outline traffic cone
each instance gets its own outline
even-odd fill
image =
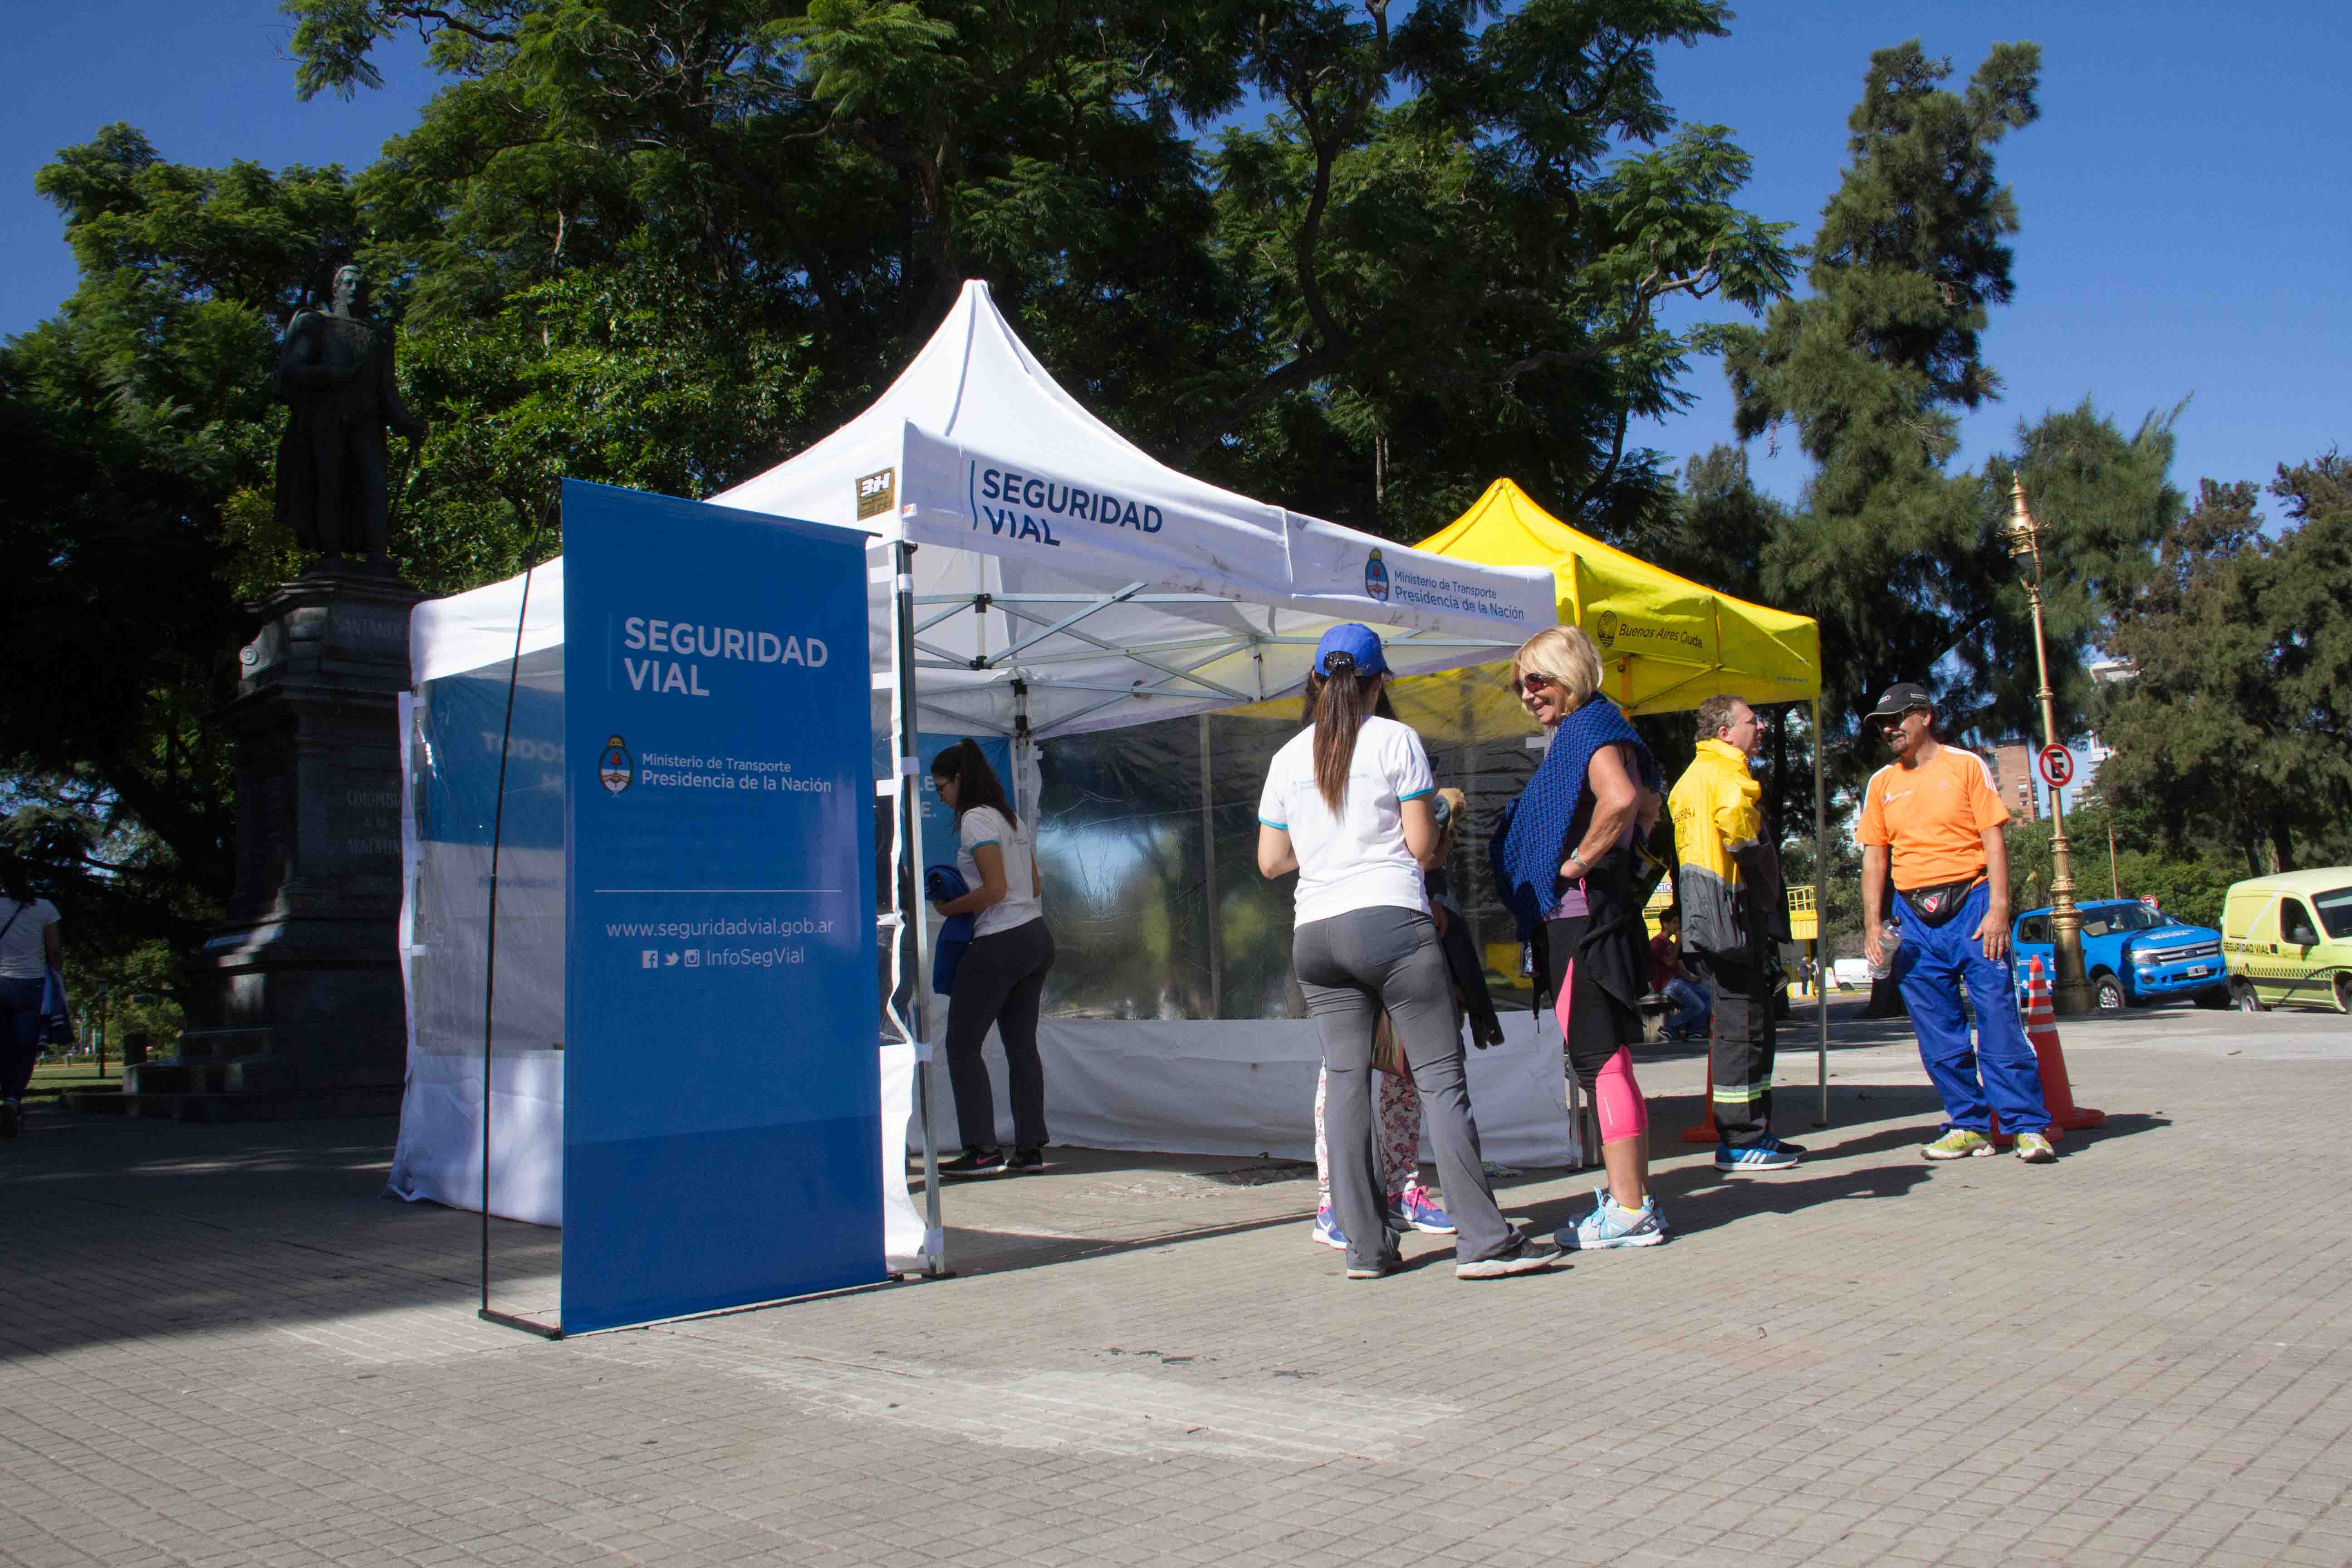
[[[2027,1036],[2034,1049],[2046,1107],[2051,1116],[2051,1134],[2054,1139],[2062,1130],[2080,1130],[2102,1125],[2106,1116],[2103,1110],[2075,1106],[2056,1026],[2053,993],[2040,957],[2029,960],[2027,1005],[2024,1022]],[[1995,1137],[2005,1145],[2013,1141],[2000,1133],[1997,1113],[1991,1122]]]
[[[1702,1122],[1696,1126],[1684,1129],[1681,1136],[1684,1142],[1691,1144],[1716,1144],[1722,1141],[1713,1112],[1712,1079],[1711,1019],[1707,1038],[1707,1070],[1703,1100],[1705,1109]]]

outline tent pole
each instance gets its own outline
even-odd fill
[[[1221,901],[1216,859],[1213,789],[1213,739],[1210,715],[1203,711],[1199,720],[1201,766],[1202,851],[1210,1019],[1222,1018],[1223,946],[1221,926]]]
[[[1821,700],[1818,694],[1813,698],[1811,713],[1815,781],[1816,848],[1816,973],[1817,1054],[1820,1102],[1815,1126],[1828,1127],[1830,1119],[1827,1071],[1828,1029],[1826,951],[1822,937],[1827,907],[1827,885],[1830,872],[1827,853],[1825,765],[1825,738],[1822,731]]]
[[[926,1192],[925,1275],[935,1278],[945,1272],[934,1089],[925,987],[929,934],[922,892],[923,863],[915,653],[913,557],[916,546],[903,539],[893,541],[894,592],[893,672],[896,701],[895,752],[898,851],[893,859],[894,893],[907,939],[900,944],[901,963],[896,983],[907,988],[916,1063],[914,1088],[923,1131],[923,1165]]]

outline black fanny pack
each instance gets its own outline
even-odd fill
[[[1907,907],[1928,927],[1939,927],[1949,921],[1964,904],[1969,893],[1985,880],[1981,876],[1948,883],[1898,891]]]

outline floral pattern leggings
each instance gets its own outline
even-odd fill
[[[1421,1131],[1421,1100],[1411,1079],[1377,1072],[1379,1152],[1384,1174],[1384,1195],[1393,1200],[1422,1185],[1419,1160]],[[1326,1074],[1319,1069],[1315,1105],[1316,1156],[1319,1207],[1329,1207],[1329,1165],[1325,1129]]]

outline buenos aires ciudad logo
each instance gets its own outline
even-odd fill
[[[635,763],[622,736],[615,734],[609,737],[607,744],[599,758],[598,773],[601,782],[606,790],[616,795],[629,788],[635,780]]]

